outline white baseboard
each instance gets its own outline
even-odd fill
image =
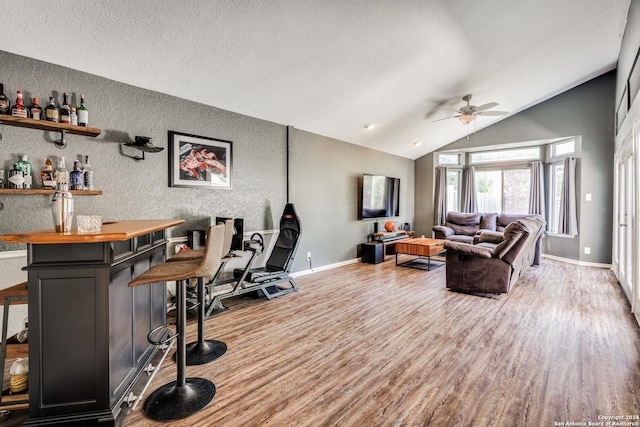
[[[586,262],[565,258],[547,254],[542,254],[542,258],[547,258],[559,261],[578,265],[583,266],[587,266],[594,267],[612,269],[612,264],[598,263]]]
[[[360,260],[359,258],[345,261],[333,264],[326,265],[312,269],[305,270],[296,272],[291,274],[292,277],[298,277],[310,274],[317,272],[331,269],[359,262]]]

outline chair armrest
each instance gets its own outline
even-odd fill
[[[447,250],[447,254],[454,254],[480,257],[485,258],[492,258],[492,251],[487,248],[475,246],[471,244],[459,242],[451,241],[445,241],[445,249]]]
[[[456,233],[454,231],[451,227],[440,225],[432,226],[432,230],[437,233],[436,234],[436,238],[445,238]],[[437,236],[438,232],[440,235],[440,237]]]
[[[499,244],[500,243],[504,240],[504,235],[502,232],[494,231],[485,231],[479,235],[477,244],[478,243],[486,242]]]

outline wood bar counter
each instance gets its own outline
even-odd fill
[[[29,337],[29,418],[24,425],[90,425],[119,426],[124,415],[121,407],[125,398],[156,352],[158,347],[148,344],[147,335],[150,330],[166,322],[166,283],[131,288],[127,285],[132,279],[154,265],[164,262],[166,253],[166,229],[185,222],[181,220],[124,220],[103,224],[101,232],[94,234],[79,234],[75,230],[67,234],[44,230],[2,235],[0,239],[9,242],[28,243],[28,265]]]

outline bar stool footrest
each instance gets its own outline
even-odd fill
[[[159,326],[151,330],[147,335],[147,340],[150,344],[155,345],[160,345],[167,344],[179,335],[177,331],[173,333],[169,333],[169,326],[174,326],[177,324],[172,322],[173,323],[167,323]],[[162,330],[167,330],[166,334],[161,334],[164,338],[157,340],[152,338],[152,335],[156,334],[157,332]]]

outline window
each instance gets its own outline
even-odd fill
[[[556,143],[551,145],[551,157],[557,157],[570,155],[575,152],[575,141],[576,140],[572,139],[567,141]]]
[[[459,153],[453,154],[445,154],[441,153],[439,154],[438,155],[438,163],[441,165],[459,165],[461,164],[460,159],[460,155]]]
[[[446,177],[447,181],[447,212],[454,211],[459,211],[460,200],[460,196],[461,170],[457,169],[447,169]]]
[[[516,149],[497,151],[492,151],[472,153],[470,155],[470,163],[474,164],[483,163],[504,162],[511,161],[534,160],[540,159],[540,148],[536,146],[537,147],[531,147]]]
[[[521,169],[487,170],[475,171],[478,210],[482,212],[517,213],[528,213],[529,209],[530,175],[530,168],[525,168]]]
[[[551,177],[550,188],[551,192],[549,213],[550,211],[549,224],[549,231],[557,234],[559,225],[558,223],[559,219],[560,202],[564,171],[564,163],[551,164]]]

